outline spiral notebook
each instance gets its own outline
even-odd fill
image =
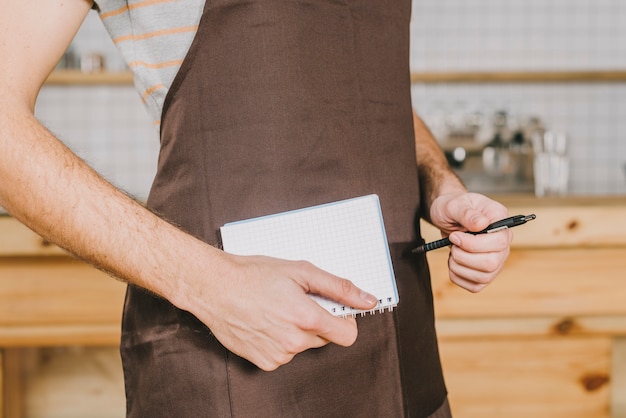
[[[225,224],[220,229],[223,248],[226,252],[239,255],[262,255],[291,260],[307,260],[322,269],[352,281],[358,287],[376,296],[379,301],[378,306],[369,312],[342,305],[317,295],[310,295],[320,305],[336,316],[353,316],[377,312],[390,311],[398,304],[398,293],[378,196],[373,194],[361,197],[260,217]]]

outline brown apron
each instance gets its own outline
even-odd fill
[[[373,193],[379,194],[401,298],[395,312],[358,318],[359,336],[353,347],[343,348],[332,344],[297,355],[292,362],[273,372],[263,372],[249,362],[227,351],[195,317],[135,287],[129,287],[124,314],[122,345],[129,417],[427,417],[444,404],[446,393],[437,350],[429,273],[423,257],[405,258],[402,253],[415,244],[419,194],[415,158],[408,67],[410,0],[208,0],[193,44],[169,92],[163,112],[158,172],[148,203],[150,207],[185,230],[211,244],[218,245],[218,227],[227,222]]]

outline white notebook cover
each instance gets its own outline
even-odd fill
[[[319,304],[333,314],[339,316],[349,316],[393,309],[398,304],[398,294],[378,195],[369,195],[350,199],[226,224],[220,228],[223,248],[226,252],[239,255],[262,255],[291,260],[307,260],[322,269],[341,277],[349,279],[358,287],[376,296],[379,301],[378,307],[370,311],[364,311],[345,306],[316,295],[311,295]]]

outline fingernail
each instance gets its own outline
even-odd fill
[[[371,306],[376,306],[378,303],[378,301],[375,296],[363,291],[362,290],[360,295],[362,300],[369,304]]]
[[[461,244],[461,240],[458,234],[451,234],[449,237],[451,243],[457,246],[458,246]]]

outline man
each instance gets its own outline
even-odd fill
[[[419,240],[419,215],[430,221],[451,238],[450,279],[473,293],[488,285],[501,269],[509,251],[511,232],[474,236],[461,231],[477,231],[508,214],[503,206],[483,196],[469,193],[449,169],[431,134],[411,111],[408,72],[409,1],[291,1],[187,0],[99,1],[95,7],[133,69],[149,109],[161,125],[161,151],[158,171],[148,202],[149,211],[108,184],[60,143],[32,116],[37,93],[93,4],[87,0],[28,0],[0,4],[0,88],[0,204],[42,236],[129,283],[123,323],[122,346],[129,416],[433,416],[450,416],[435,338],[431,288],[425,258],[406,254]],[[346,280],[329,274],[308,263],[260,257],[237,257],[218,250],[217,227],[227,222],[372,193],[380,195],[401,301],[395,312],[347,320],[331,316],[307,296],[312,292],[361,309],[372,309],[377,301]],[[192,31],[194,41],[177,45],[176,36]],[[164,59],[162,54],[174,50],[184,61]],[[175,77],[158,71],[174,62]],[[147,47],[148,38],[163,48]],[[150,77],[164,78],[150,87]]]

